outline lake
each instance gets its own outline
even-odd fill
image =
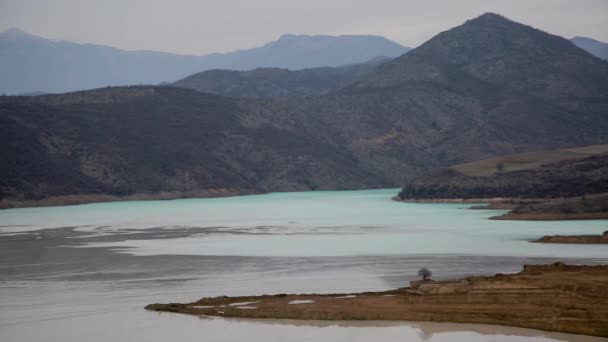
[[[503,211],[467,210],[470,205],[450,204],[409,204],[390,201],[397,189],[385,190],[283,193],[226,198],[106,203],[59,207],[0,210],[0,341],[121,341],[178,339],[182,341],[270,341],[369,341],[381,339],[388,341],[602,341],[600,339],[505,327],[442,323],[250,321],[211,319],[147,312],[142,307],[153,302],[192,301],[205,296],[232,295],[250,295],[291,292],[304,293],[354,292],[407,286],[421,266],[430,267],[436,279],[519,271],[525,263],[567,262],[593,264],[608,264],[608,248],[604,246],[533,244],[527,241],[549,234],[597,234],[607,230],[606,221],[572,221],[544,222],[487,220]]]

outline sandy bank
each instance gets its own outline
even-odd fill
[[[526,265],[521,273],[506,275],[498,274],[491,277],[469,277],[459,280],[434,283],[415,283],[410,287],[383,292],[370,292],[354,294],[345,298],[345,294],[286,294],[245,297],[227,297],[205,298],[193,303],[152,304],[147,306],[147,310],[175,312],[187,314],[230,317],[316,320],[392,320],[495,324],[506,325],[550,331],[608,337],[608,266],[570,266],[560,263],[550,265]],[[254,309],[243,310],[231,305],[240,302],[257,302],[251,305]],[[294,300],[304,304],[290,305]]]

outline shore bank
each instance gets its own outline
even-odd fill
[[[540,239],[535,241],[530,241],[537,243],[546,243],[569,244],[608,244],[608,230],[601,235],[576,235],[566,236],[560,235],[544,236]]]
[[[462,204],[485,204],[483,205],[474,205],[469,209],[509,210],[521,205],[540,202],[542,200],[538,199],[505,198],[475,198],[471,199],[455,198],[420,199],[402,199],[395,195],[392,200],[397,202],[408,203],[439,203]]]
[[[468,199],[402,199],[395,195],[392,200],[397,202],[408,203],[431,203],[478,204],[482,203],[485,205],[473,205],[468,209],[483,210],[512,210],[503,215],[489,217],[493,220],[524,220],[535,221],[580,220],[601,220],[608,219],[608,212],[604,211],[574,212],[543,212],[543,207],[558,206],[563,203],[567,203],[573,199],[533,199],[511,198],[490,198]],[[594,195],[589,197],[593,199]],[[536,207],[540,208],[535,211]],[[601,195],[606,197],[606,194]]]
[[[521,273],[507,275],[499,274],[490,277],[478,276],[451,281],[414,283],[409,287],[383,292],[366,292],[354,294],[287,294],[241,297],[224,297],[206,298],[190,303],[149,304],[146,309],[154,311],[162,311],[204,316],[314,320],[393,320],[496,324],[567,333],[608,337],[608,266],[571,266],[560,263],[549,265],[526,265]]]
[[[259,194],[263,193],[258,191],[246,189],[233,189],[219,188],[217,189],[209,189],[183,192],[179,191],[171,192],[145,193],[139,193],[123,196],[119,196],[104,194],[83,194],[52,196],[35,200],[27,200],[5,199],[0,200],[0,209],[24,208],[37,207],[62,206],[123,201],[167,200],[195,198],[215,198]]]
[[[549,221],[572,220],[603,220],[608,219],[608,212],[572,213],[515,213],[511,212],[503,215],[490,217],[490,219],[495,220],[517,220],[540,221]]]

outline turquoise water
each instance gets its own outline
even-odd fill
[[[528,222],[493,221],[486,219],[503,211],[466,210],[469,205],[398,203],[390,200],[397,189],[366,191],[286,193],[215,199],[195,199],[168,201],[122,202],[60,207],[0,210],[0,317],[0,341],[167,341],[245,341],[460,341],[464,342],[529,341],[607,341],[599,338],[559,334],[507,327],[442,323],[382,322],[240,321],[151,313],[142,308],[152,302],[189,302],[205,296],[262,294],[267,293],[346,293],[389,289],[406,285],[415,278],[419,266],[429,266],[437,279],[520,270],[523,264],[563,260],[580,263],[608,262],[608,246],[531,244],[527,241],[548,234],[597,234],[607,229],[608,221]],[[41,233],[35,230],[71,227],[90,235],[77,237],[67,229]],[[90,247],[131,247],[110,249]]]
[[[471,205],[453,204],[420,204],[393,202],[391,198],[397,189],[381,190],[325,192],[282,193],[215,199],[194,199],[163,201],[119,202],[62,207],[17,209],[0,211],[0,225],[3,232],[21,232],[34,229],[78,226],[80,230],[88,230],[109,235],[120,229],[142,229],[158,227],[210,227],[210,232],[178,239],[132,240],[88,244],[93,247],[132,247],[123,251],[137,255],[175,254],[180,255],[297,256],[423,255],[431,254],[585,258],[608,258],[608,247],[600,245],[566,245],[534,244],[527,242],[545,235],[564,234],[598,234],[608,229],[608,222],[599,220],[585,221],[497,221],[487,219],[504,212],[491,210],[466,210]]]

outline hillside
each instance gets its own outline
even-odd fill
[[[247,70],[261,67],[297,69],[363,63],[379,56],[396,57],[410,50],[382,37],[374,36],[320,36],[286,35],[277,40],[256,48],[235,51],[221,54],[217,53],[203,56],[183,55],[150,51],[127,51],[105,46],[52,40],[32,35],[17,29],[11,29],[0,33],[0,93],[15,94],[38,92],[56,93],[110,86],[145,84],[155,84],[174,81],[204,70],[219,69]]]
[[[604,60],[608,60],[608,44],[603,42],[598,41],[591,38],[583,37],[575,37],[570,40],[575,44],[575,45],[587,51],[593,55]]]
[[[577,197],[561,198],[552,199],[538,202],[524,203],[517,205],[508,213],[504,215],[494,217],[491,219],[510,220],[571,220],[590,219],[594,220],[601,219],[608,219],[608,193],[602,193],[600,194],[586,195]],[[608,233],[606,233],[606,239],[601,243],[608,243]],[[588,241],[592,242],[599,240],[595,237]],[[556,242],[554,239],[548,238],[549,242]],[[577,240],[576,236],[573,236],[574,240]],[[569,237],[565,237],[567,241]]]
[[[0,97],[0,129],[7,142],[0,147],[2,157],[0,189],[1,198],[18,200],[41,199],[51,196],[82,194],[108,194],[118,196],[175,192],[174,197],[180,197],[196,191],[223,189],[244,193],[277,190],[309,190],[313,188],[357,188],[389,186],[387,181],[358,167],[356,159],[344,149],[268,125],[253,127],[246,122],[247,107],[237,101],[173,87],[130,87],[126,88],[104,88],[92,91],[32,97]]]
[[[384,58],[377,58],[366,63],[337,67],[328,67],[293,70],[274,68],[264,68],[245,71],[221,70],[211,70],[198,73],[187,77],[171,84],[178,87],[188,88],[212,94],[235,97],[256,98],[274,98],[296,96],[302,96],[323,95],[351,84],[368,74],[376,67],[390,59]]]
[[[0,98],[0,117],[6,142],[2,148],[3,164],[0,173],[2,198],[18,199],[44,198],[51,195],[95,192],[128,195],[136,193],[233,188],[261,191],[374,188],[401,185],[431,170],[493,156],[532,151],[608,143],[608,64],[579,49],[566,39],[550,35],[494,14],[485,14],[451,30],[441,33],[418,48],[396,59],[386,62],[353,84],[327,95],[270,99],[241,99],[216,96],[174,87],[120,87],[57,95]]]
[[[416,179],[405,186],[399,194],[400,199],[473,199],[496,198],[530,198],[535,199],[565,197],[571,197],[608,192],[608,145],[577,149],[584,152],[577,154],[569,150],[550,151],[499,157],[451,167]],[[490,164],[495,165],[493,173],[488,171]],[[506,167],[501,171],[496,169],[501,163]],[[534,155],[538,159],[531,159]]]
[[[448,168],[467,176],[489,176],[510,171],[537,169],[543,165],[547,164],[556,163],[569,160],[580,159],[590,156],[608,153],[608,144],[602,145],[595,145],[564,149],[539,151],[500,156],[452,166]],[[496,169],[500,164],[501,170]]]

